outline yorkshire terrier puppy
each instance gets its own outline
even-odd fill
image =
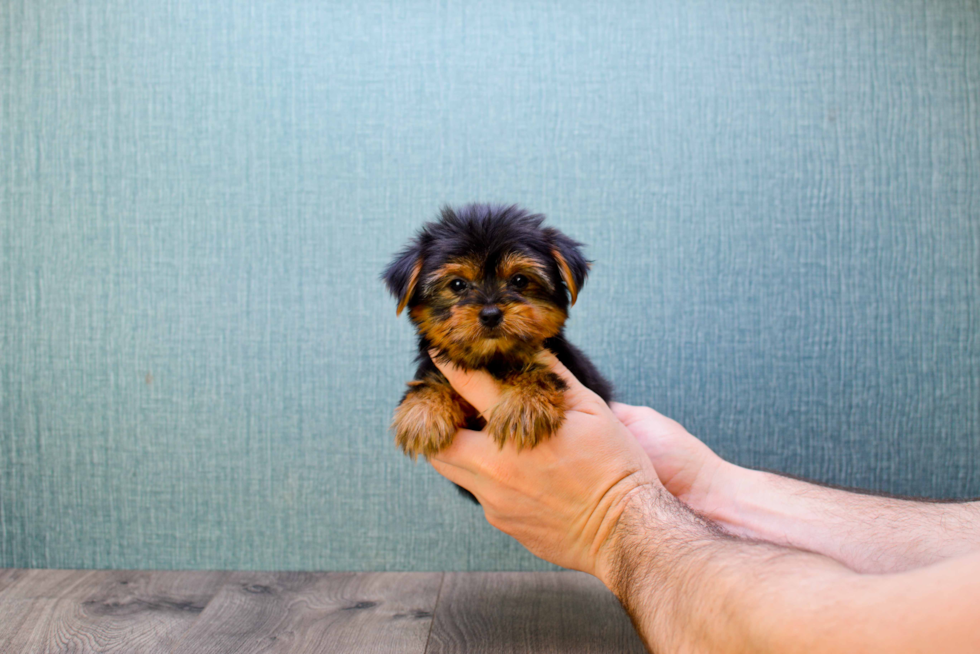
[[[581,245],[552,227],[542,227],[543,217],[513,206],[471,204],[456,209],[444,208],[438,221],[428,223],[384,271],[383,279],[391,293],[398,299],[397,315],[406,309],[419,334],[418,369],[394,415],[392,425],[398,446],[408,455],[430,457],[450,444],[459,427],[484,428],[500,444],[511,438],[518,448],[532,447],[558,430],[564,420],[564,380],[534,360],[535,354],[545,348],[554,353],[576,378],[608,402],[612,393],[611,387],[585,355],[566,340],[562,332],[570,304],[574,304],[590,268],[580,250]],[[430,349],[440,359],[466,369],[484,369],[501,384],[502,398],[487,416],[481,416],[450,385],[430,358]]]

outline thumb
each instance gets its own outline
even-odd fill
[[[501,392],[499,384],[484,370],[466,370],[440,358],[437,353],[430,351],[430,356],[434,364],[447,379],[454,390],[475,408],[483,416],[500,401]]]
[[[565,402],[567,410],[576,410],[584,413],[595,414],[595,402],[605,407],[605,403],[592,391],[583,385],[551,351],[545,349],[538,353],[535,358],[540,363],[546,366],[566,383],[567,387],[565,394]]]
[[[608,405],[613,413],[621,422],[627,426],[641,418],[640,412],[644,410],[645,407],[634,406],[617,402],[613,402]]]

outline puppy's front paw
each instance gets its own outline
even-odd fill
[[[487,426],[488,431],[501,447],[508,438],[513,439],[518,449],[534,446],[558,430],[564,419],[564,391],[567,387],[564,381],[556,374],[543,368],[534,367],[507,379],[501,400],[494,409]]]
[[[424,380],[409,383],[410,388],[395,412],[391,427],[395,432],[396,444],[408,455],[415,459],[420,455],[430,457],[449,445],[458,429],[465,425],[468,413],[472,413],[472,409],[451,387],[446,381],[433,377],[429,377]]]

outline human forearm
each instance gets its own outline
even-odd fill
[[[882,576],[857,574],[825,556],[726,536],[671,498],[649,489],[639,492],[622,515],[603,553],[604,563],[596,568],[600,577],[621,600],[651,651],[703,652],[975,651],[980,633],[969,618],[980,595],[980,558],[961,560],[908,573]]]
[[[677,423],[648,408],[613,403],[612,408],[642,446],[666,488],[688,506],[722,525],[730,533],[822,553],[861,572],[890,572],[904,570],[980,550],[980,502],[954,504],[911,501],[846,492],[767,473],[744,469],[726,462]]]
[[[791,546],[826,555],[857,571],[880,573],[912,569],[953,557],[980,551],[980,502],[964,503],[921,502],[842,491],[768,473],[728,465],[718,472],[713,491],[716,495],[724,492],[729,501],[713,501],[707,513],[727,531],[735,535]]]
[[[700,486],[698,472],[685,476],[686,465],[655,466],[656,449],[644,447],[598,396],[584,388],[555,358],[542,355],[542,361],[566,382],[564,423],[558,433],[529,449],[518,449],[511,441],[500,447],[484,433],[464,429],[430,461],[441,474],[475,494],[489,522],[552,563],[595,574],[620,598],[652,651],[687,652],[978,652],[980,648],[977,608],[980,604],[980,553],[895,575],[862,575],[823,555],[736,538],[686,507],[676,497],[712,497],[712,485]],[[440,369],[460,395],[484,416],[500,403],[500,389],[490,375],[444,366]],[[671,424],[675,441],[682,442],[686,432]],[[690,469],[709,470],[718,466],[700,465]]]
[[[793,639],[782,639],[773,628],[784,629],[788,624],[777,619],[776,612],[787,608],[786,600],[765,602],[765,593],[759,595],[764,583],[778,582],[777,568],[785,568],[788,556],[796,568],[795,585],[804,586],[799,569],[816,564],[820,574],[843,577],[854,574],[826,558],[761,543],[750,543],[733,538],[665,494],[645,491],[636,495],[623,513],[597,567],[599,578],[617,595],[651,652],[784,652]],[[814,650],[812,636],[801,641]]]

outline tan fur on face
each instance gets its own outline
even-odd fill
[[[487,424],[487,430],[500,446],[508,439],[512,439],[519,450],[525,447],[533,447],[559,429],[564,419],[564,391],[567,387],[564,381],[556,374],[537,364],[533,364],[503,380],[503,393],[500,401],[493,409]]]
[[[497,276],[503,280],[508,280],[520,273],[524,274],[540,284],[550,291],[553,290],[553,286],[548,278],[547,271],[543,264],[537,260],[526,255],[512,252],[503,256],[497,267]]]
[[[527,298],[525,303],[514,303],[501,306],[504,312],[503,328],[506,333],[522,341],[540,344],[546,339],[558,334],[566,319],[565,313],[550,302],[536,298]]]
[[[475,410],[457,394],[442,376],[430,375],[423,380],[409,383],[410,390],[395,412],[391,427],[395,432],[397,445],[414,460],[419,455],[430,457],[449,445],[455,434],[466,422],[467,416],[475,415]]]
[[[466,257],[448,262],[428,275],[425,283],[430,288],[442,281],[450,281],[455,278],[461,278],[471,282],[479,278],[481,274],[481,267],[479,261],[470,257]]]
[[[479,368],[484,366],[499,353],[515,358],[530,360],[541,348],[546,339],[558,334],[566,318],[565,313],[549,302],[531,298],[524,302],[499,305],[505,315],[500,325],[501,335],[497,338],[487,338],[485,330],[478,321],[482,305],[476,304],[450,307],[448,319],[439,320],[431,307],[419,305],[412,309],[411,316],[421,332],[437,349],[445,353],[454,361],[470,368]]]

